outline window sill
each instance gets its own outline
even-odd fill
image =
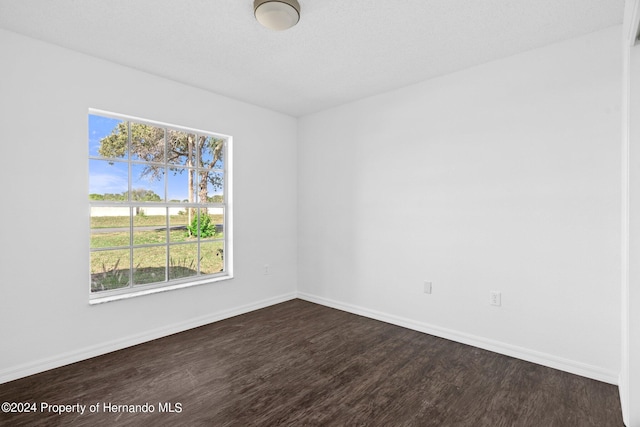
[[[160,287],[156,287],[137,290],[132,290],[129,292],[101,296],[97,295],[91,295],[89,302],[90,305],[96,305],[105,303],[115,301],[133,298],[141,296],[159,293],[179,289],[202,285],[214,283],[229,280],[234,277],[231,275],[225,275],[212,278],[204,279],[196,281],[174,284]]]

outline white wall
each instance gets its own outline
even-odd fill
[[[0,178],[3,206],[0,210],[2,253],[0,260],[0,382],[87,357],[294,297],[297,277],[296,254],[296,119],[46,44],[5,31],[0,31],[0,124],[2,139]],[[87,109],[95,108],[234,136],[234,194],[235,278],[229,281],[92,306],[89,305],[89,241]],[[39,213],[41,205],[59,208],[45,215]],[[264,263],[270,264],[271,275],[262,275]]]
[[[626,382],[628,388],[624,398],[627,405],[628,417],[627,427],[633,427],[640,426],[640,44],[630,49],[630,70],[629,129],[629,154],[628,158],[629,172],[629,263],[626,304],[628,309],[626,331],[627,345],[624,349],[626,356],[627,369],[623,371],[623,375],[627,375]]]
[[[623,93],[623,115],[622,162],[623,190],[622,205],[623,229],[622,310],[622,357],[620,379],[620,397],[625,425],[629,427],[640,427],[640,260],[640,171],[640,46],[636,38],[640,16],[640,0],[626,0],[625,5],[625,17],[623,25],[623,52],[624,56]]]
[[[4,253],[0,257],[0,382],[291,298],[298,288],[301,297],[614,383],[620,368],[620,104],[621,58],[618,27],[603,31],[332,109],[299,120],[0,30],[0,122],[4,147],[0,172],[4,201],[11,201],[11,209],[0,209]],[[91,107],[235,136],[235,280],[94,306],[88,305],[87,109]],[[489,289],[502,291],[503,305],[499,308],[488,306]],[[60,207],[57,214],[43,217],[36,208],[43,205]],[[422,280],[433,280],[433,295],[422,294]],[[271,275],[262,275],[263,264],[270,264]]]
[[[625,224],[626,239],[623,247],[624,255],[622,314],[622,362],[620,388],[622,407],[626,425],[630,427],[640,426],[640,345],[640,263],[638,259],[640,252],[640,198],[639,194],[640,186],[640,46],[627,47],[625,54],[627,96],[625,104],[625,136],[623,144],[623,174],[625,181],[623,204]]]
[[[299,293],[301,297],[613,383],[617,382],[620,365],[620,176],[621,70],[620,27],[616,27],[301,118],[298,155]],[[502,307],[489,306],[489,290],[502,291]],[[422,293],[423,280],[433,281],[433,295]]]

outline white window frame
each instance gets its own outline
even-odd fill
[[[96,304],[167,291],[228,280],[233,278],[233,230],[232,175],[232,156],[233,138],[228,135],[181,126],[97,109],[90,108],[88,114],[132,122],[184,132],[221,138],[225,140],[223,163],[223,203],[183,203],[179,206],[194,207],[223,207],[223,257],[223,272],[204,275],[200,275],[170,280],[167,276],[165,281],[147,284],[133,285],[130,280],[126,287],[110,290],[104,290],[96,292],[91,292],[91,283],[89,283],[89,304]],[[166,200],[162,202],[142,202],[130,200],[122,202],[89,201],[89,212],[92,207],[117,205],[130,208],[130,232],[133,236],[133,221],[132,210],[142,204],[146,207],[163,207],[168,208],[175,207],[175,203]],[[129,178],[128,189],[132,190],[131,177],[131,165],[136,163],[129,158],[125,159],[112,159],[129,165]],[[88,160],[104,160],[109,158],[97,156],[91,156],[89,152]],[[133,253],[133,238],[131,238],[128,249]],[[170,242],[168,238],[164,245],[169,250]],[[102,250],[89,248],[90,252]],[[165,156],[164,167],[168,166]],[[133,274],[130,267],[130,278]]]

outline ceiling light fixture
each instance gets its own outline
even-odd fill
[[[256,19],[264,26],[273,30],[281,31],[292,27],[297,24],[300,18],[300,6],[297,0],[254,0],[254,11]]]

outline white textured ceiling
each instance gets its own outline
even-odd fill
[[[0,0],[0,27],[101,58],[294,116],[299,116],[538,47],[622,23],[624,0],[301,0],[301,22],[289,31],[275,32],[261,27],[253,17],[252,0]]]

